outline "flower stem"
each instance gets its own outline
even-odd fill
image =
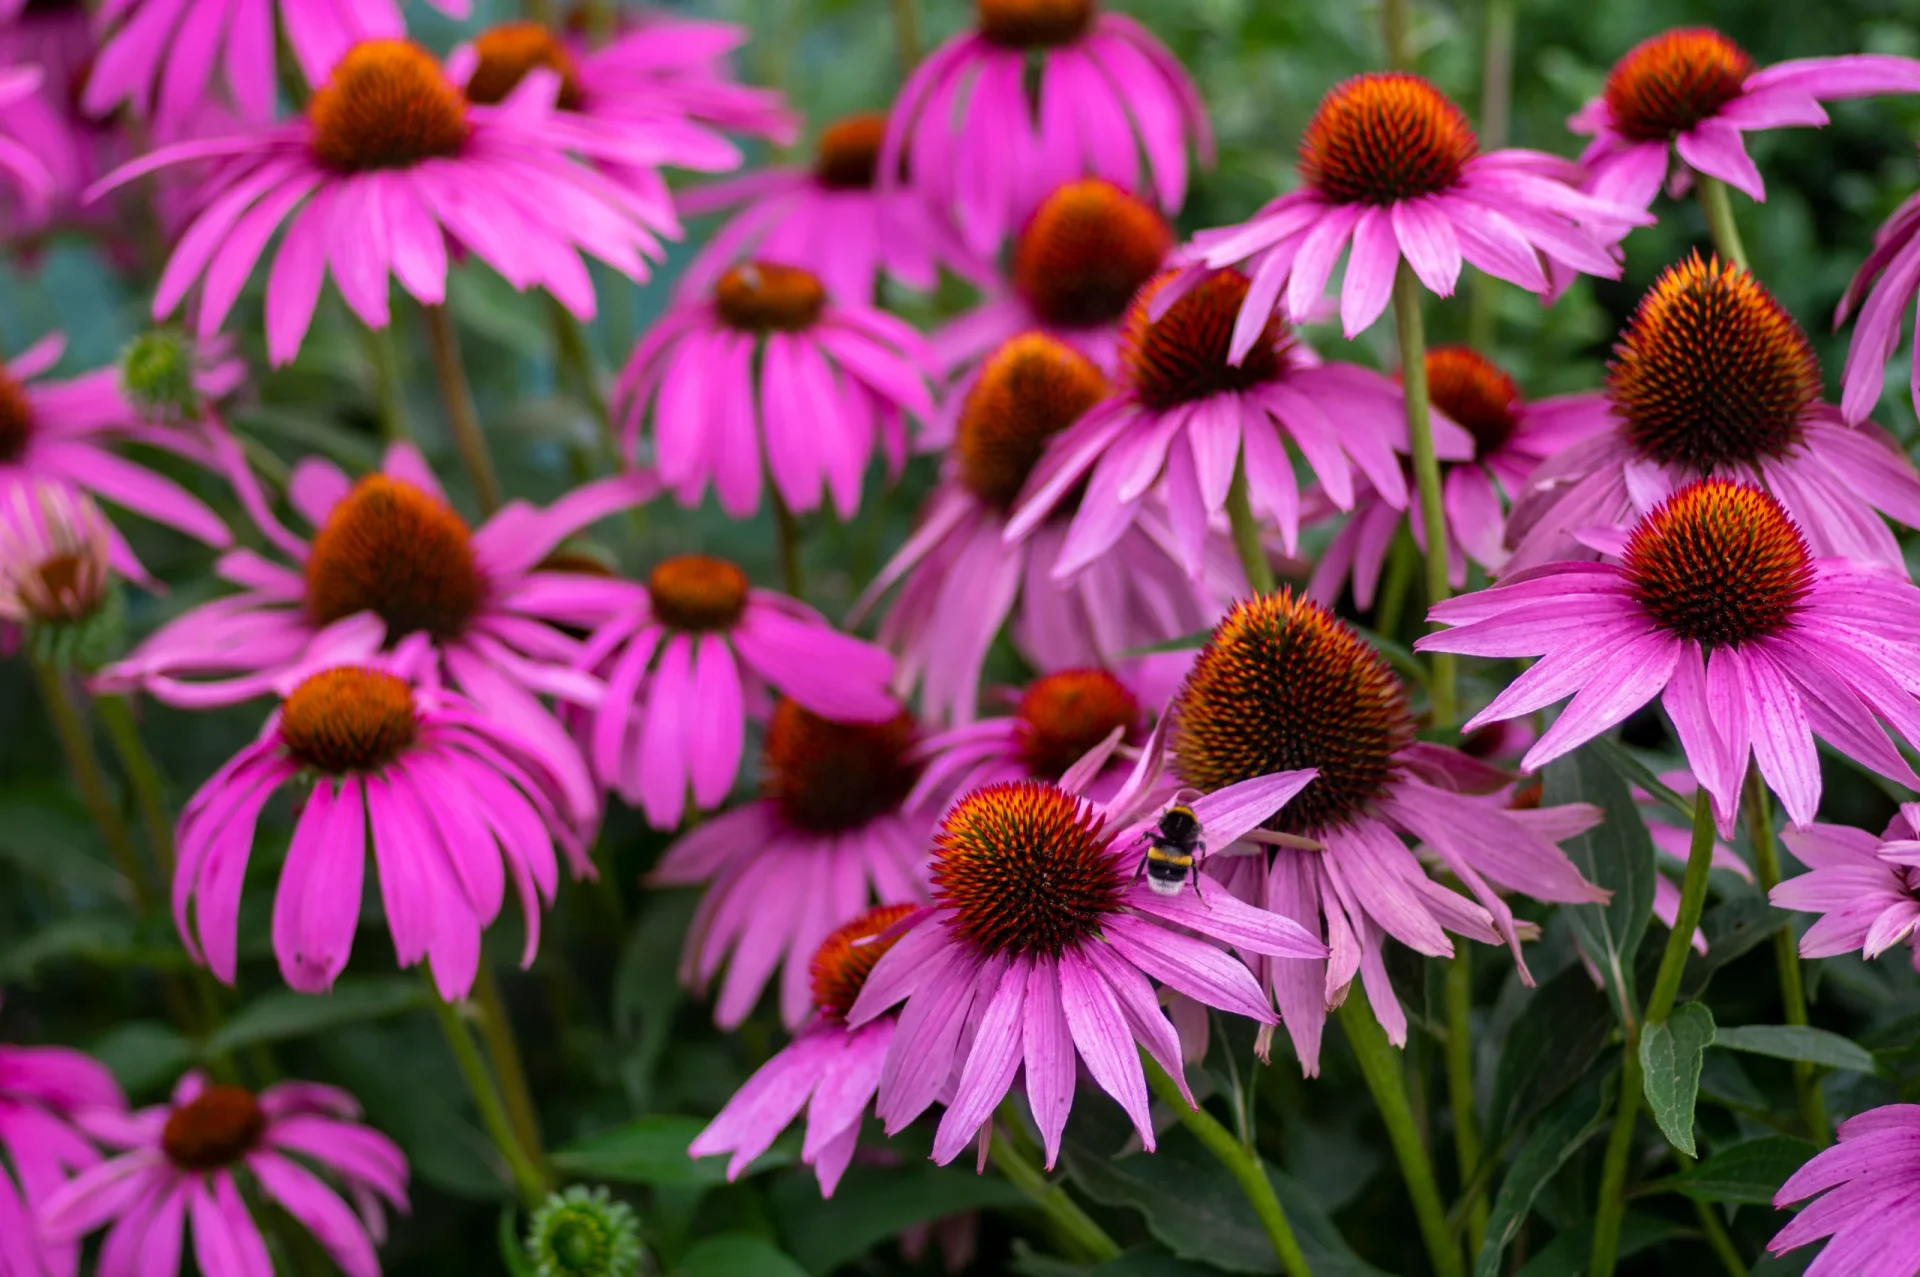
[[[480,1012],[480,1027],[511,1125],[520,1144],[536,1167],[544,1166],[545,1160],[537,1113],[527,1081],[516,1039],[492,967],[483,960],[478,971],[473,991],[473,1000]]]
[[[892,12],[899,64],[903,78],[911,74],[920,59],[921,54],[917,0],[892,0]]]
[[[1750,833],[1762,893],[1770,895],[1782,876],[1767,788],[1757,769],[1749,772],[1745,794]],[[1805,1027],[1809,1022],[1804,983],[1795,936],[1791,928],[1783,925],[1773,935],[1777,969],[1787,1024]],[[1831,1143],[1831,1128],[1823,1097],[1809,1061],[1793,1062],[1795,1088],[1810,1138],[1822,1148]]]
[[[775,487],[770,492],[772,508],[775,521],[783,583],[787,594],[797,600],[803,598],[803,580],[800,558],[801,536],[797,519]]]
[[[1250,588],[1256,596],[1273,593],[1276,588],[1276,580],[1251,506],[1244,464],[1237,464],[1228,493],[1226,509],[1229,516],[1233,540]]]
[[[1259,1219],[1285,1272],[1292,1277],[1312,1277],[1312,1273],[1264,1166],[1257,1153],[1239,1143],[1232,1134],[1205,1109],[1191,1106],[1176,1082],[1151,1057],[1142,1052],[1148,1082],[1158,1096],[1201,1143],[1233,1175]]]
[[[557,356],[561,366],[573,380],[599,428],[601,439],[609,455],[617,459],[619,450],[606,397],[602,392],[592,358],[579,321],[555,299],[548,298]]]
[[[1086,1259],[1098,1263],[1118,1257],[1121,1251],[1117,1243],[1070,1197],[1062,1186],[1049,1182],[1042,1171],[1018,1152],[1012,1140],[996,1126],[991,1130],[989,1150],[991,1160],[1003,1175],[1045,1215],[1061,1236]]]
[[[499,1093],[457,1007],[442,1000],[429,975],[429,998],[459,1069],[478,1108],[487,1133],[506,1162],[522,1200],[531,1208],[537,1206],[544,1200],[548,1187],[544,1177],[531,1161],[514,1133]]]
[[[117,695],[102,695],[94,698],[95,708],[131,785],[163,887],[171,882],[175,861],[174,822],[164,794],[164,781],[156,761],[144,743],[125,697]]]
[[[365,328],[369,361],[372,366],[380,432],[383,440],[388,443],[402,442],[409,439],[404,406],[403,385],[393,330],[391,326],[381,329]]]
[[[1734,218],[1726,185],[1718,179],[1696,171],[1694,175],[1702,208],[1706,216],[1716,249],[1723,260],[1730,262],[1744,270],[1750,270],[1748,258]]]
[[[1393,297],[1400,352],[1409,441],[1422,516],[1425,543],[1427,601],[1430,608],[1448,598],[1448,535],[1438,462],[1434,447],[1425,363],[1426,350],[1419,283],[1410,266],[1402,260],[1395,277]],[[1433,653],[1429,689],[1434,727],[1451,728],[1455,719],[1456,658],[1450,653]]]
[[[1475,1106],[1473,1038],[1471,1028],[1471,947],[1461,942],[1444,973],[1447,1030],[1446,1059],[1449,1098],[1454,1124],[1456,1158],[1462,1187],[1469,1183],[1479,1166],[1483,1153]],[[1468,1253],[1478,1255],[1482,1247],[1489,1211],[1483,1194],[1477,1198],[1467,1217]]]
[[[1385,1125],[1413,1205],[1432,1268],[1437,1277],[1464,1277],[1465,1271],[1460,1253],[1449,1233],[1429,1154],[1416,1129],[1399,1058],[1378,1022],[1363,991],[1354,988],[1340,1008],[1339,1016]]]
[[[1412,61],[1409,46],[1409,17],[1407,0],[1382,0],[1381,19],[1382,34],[1390,69],[1405,70],[1411,67]]]
[[[143,916],[153,908],[154,898],[129,828],[110,791],[104,771],[82,711],[63,672],[45,660],[29,659],[61,748],[85,806],[122,875],[127,879],[137,909]]]
[[[423,310],[437,377],[455,445],[468,472],[484,514],[492,515],[501,505],[501,487],[479,421],[471,389],[463,367],[457,333],[450,314],[443,305],[426,305]]]

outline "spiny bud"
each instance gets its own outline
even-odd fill
[[[195,382],[195,347],[188,335],[175,327],[160,327],[147,330],[127,345],[120,359],[120,380],[123,393],[146,416],[169,421],[188,420],[199,416],[201,401]]]
[[[590,1189],[577,1185],[550,1195],[532,1216],[526,1239],[526,1251],[538,1277],[633,1277],[640,1267],[642,1253],[638,1218],[627,1204],[612,1201],[606,1187]]]

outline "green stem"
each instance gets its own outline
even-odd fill
[[[1509,130],[1512,78],[1512,58],[1515,21],[1515,0],[1483,0],[1482,78],[1479,137],[1483,150],[1492,151],[1505,147]],[[1500,281],[1477,270],[1469,282],[1468,344],[1478,351],[1490,352],[1497,330],[1496,308]]]
[[[501,486],[480,424],[472,392],[464,370],[456,328],[445,306],[429,305],[422,308],[436,372],[453,440],[469,475],[484,514],[491,515],[501,506]]]
[[[1745,794],[1751,839],[1762,893],[1769,895],[1781,879],[1781,870],[1767,787],[1756,769],[1749,773]],[[1786,1022],[1802,1028],[1810,1023],[1796,939],[1791,928],[1783,925],[1772,936]],[[1831,1142],[1831,1127],[1824,1100],[1810,1061],[1794,1061],[1793,1074],[1797,1096],[1809,1136],[1822,1148]]]
[[[1375,1017],[1364,992],[1355,987],[1340,1008],[1339,1016],[1385,1125],[1413,1205],[1432,1268],[1437,1277],[1464,1277],[1465,1270],[1459,1250],[1450,1236],[1428,1151],[1420,1139],[1407,1096],[1399,1059]]]
[[[122,875],[127,879],[137,909],[143,916],[153,909],[154,898],[129,828],[110,791],[107,779],[82,711],[63,672],[48,662],[33,658],[29,660],[61,748],[85,806]]]
[[[1446,1051],[1447,1081],[1454,1126],[1456,1159],[1462,1188],[1470,1183],[1482,1159],[1483,1149],[1475,1108],[1473,1039],[1471,1025],[1472,986],[1471,979],[1471,946],[1457,942],[1455,956],[1446,964],[1445,985],[1447,1034]],[[1489,1212],[1484,1196],[1479,1196],[1471,1208],[1467,1220],[1469,1254],[1479,1255],[1484,1238]]]
[[[1389,68],[1397,70],[1411,69],[1412,61],[1409,46],[1409,18],[1407,0],[1382,0],[1381,20],[1383,41],[1386,51]]]
[[[795,599],[803,599],[803,579],[800,561],[801,536],[797,520],[776,488],[770,488],[770,494],[776,529],[783,582],[787,593]]]
[[[1682,894],[1676,921],[1669,935],[1646,1011],[1645,1020],[1648,1024],[1665,1022],[1672,1012],[1692,940],[1704,908],[1715,833],[1710,797],[1705,788],[1697,790],[1689,854],[1682,885]]]
[[[1445,600],[1450,592],[1448,577],[1449,542],[1438,461],[1433,440],[1425,361],[1426,348],[1419,281],[1408,264],[1402,260],[1395,277],[1393,297],[1400,352],[1409,441],[1420,503],[1425,543],[1427,601],[1429,608]],[[1455,722],[1456,658],[1450,653],[1433,653],[1429,690],[1435,727],[1450,728]]]
[[[403,385],[393,331],[390,325],[381,329],[365,328],[369,361],[372,366],[379,424],[382,438],[387,444],[409,440],[404,404]]]
[[[163,887],[171,882],[175,861],[174,820],[165,797],[165,785],[157,763],[144,743],[125,697],[117,695],[101,695],[94,698],[94,705],[131,785]]]
[[[899,63],[903,79],[912,73],[921,56],[917,0],[892,0],[892,12]]]
[[[1250,588],[1256,596],[1274,593],[1277,583],[1251,507],[1244,463],[1237,463],[1227,498],[1227,509],[1234,543]]]
[[[1406,599],[1415,573],[1420,563],[1420,555],[1409,534],[1398,530],[1390,548],[1385,572],[1376,597],[1374,624],[1376,632],[1387,638],[1396,638],[1404,615]]]
[[[618,34],[618,16],[616,0],[586,0],[585,8],[587,32],[595,46],[603,46],[613,40]]]
[[[561,366],[572,379],[595,420],[603,443],[610,457],[618,459],[619,449],[607,400],[601,389],[596,368],[579,321],[555,299],[548,298],[557,353]]]
[[[1258,1153],[1241,1145],[1232,1134],[1205,1109],[1193,1107],[1184,1096],[1178,1083],[1143,1052],[1147,1080],[1160,1099],[1175,1113],[1181,1122],[1234,1177],[1260,1220],[1284,1271],[1294,1277],[1312,1277],[1312,1273]]]
[[[429,975],[429,998],[456,1063],[477,1106],[487,1133],[506,1162],[518,1193],[529,1208],[539,1206],[549,1189],[543,1176],[530,1160],[515,1135],[498,1091],[457,1007],[442,1000]]]
[[[1744,270],[1750,270],[1750,264],[1734,218],[1726,185],[1717,179],[1696,171],[1694,175],[1697,184],[1699,200],[1708,222],[1712,238],[1720,257]]]
[[[1013,1142],[996,1124],[991,1133],[989,1151],[991,1160],[1004,1177],[1044,1214],[1057,1231],[1084,1259],[1102,1263],[1120,1256],[1120,1247],[1060,1186],[1049,1182],[1043,1172],[1016,1149]]]
[[[1748,1277],[1748,1268],[1714,1206],[1706,1202],[1694,1201],[1695,1212],[1709,1245],[1730,1277]]]
[[[480,1027],[511,1125],[520,1144],[536,1167],[545,1167],[545,1157],[536,1111],[513,1029],[491,966],[483,960],[479,968],[473,991],[473,1000],[480,1012]]]

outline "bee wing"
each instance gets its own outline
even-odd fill
[[[1178,789],[1173,796],[1171,805],[1185,805],[1190,807],[1194,803],[1206,796],[1202,791],[1189,787]]]

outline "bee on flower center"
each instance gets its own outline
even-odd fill
[[[1176,896],[1190,881],[1197,898],[1201,895],[1198,870],[1206,855],[1203,825],[1190,805],[1191,797],[1177,801],[1164,812],[1154,826],[1143,835],[1147,845],[1135,874],[1136,882],[1144,876],[1150,889],[1159,895]],[[1192,790],[1187,795],[1198,796]]]

